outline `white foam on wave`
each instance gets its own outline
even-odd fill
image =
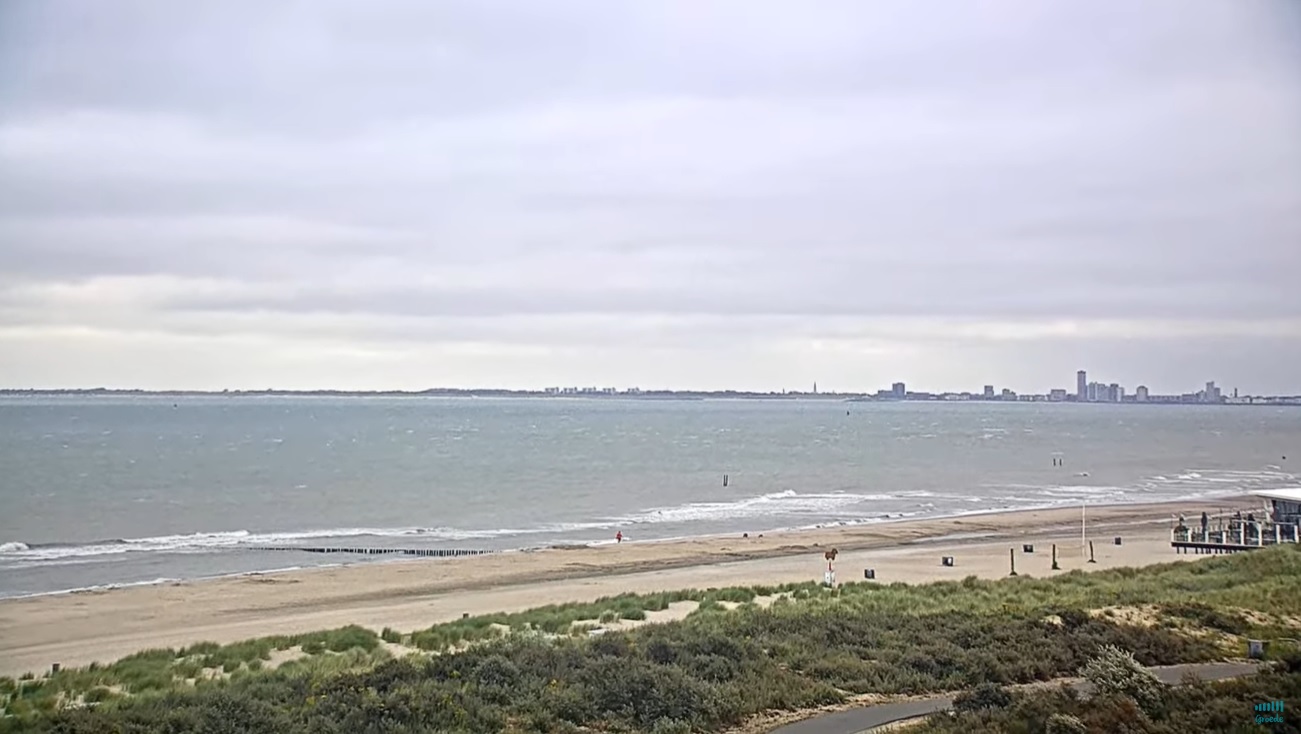
[[[523,528],[468,529],[444,527],[372,528],[337,528],[313,530],[257,533],[242,530],[145,537],[76,544],[31,545],[19,542],[8,542],[0,546],[0,560],[17,564],[52,563],[62,564],[104,560],[127,554],[154,553],[191,554],[243,549],[252,547],[305,545],[313,540],[355,538],[408,538],[428,542],[470,541],[534,535],[565,535],[644,525],[701,523],[774,517],[827,516],[866,501],[903,499],[913,496],[931,496],[928,492],[897,495],[841,493],[803,493],[787,490],[779,492],[720,502],[700,502],[649,509],[631,514],[582,522],[555,523]]]
[[[653,509],[620,518],[618,523],[635,525],[646,524],[710,522],[780,516],[821,515],[841,510],[864,502],[901,499],[898,495],[878,494],[859,494],[842,492],[824,493],[802,493],[790,490],[730,501],[690,503]]]
[[[3,598],[16,598],[16,599],[86,593],[103,592],[118,589],[146,586],[152,586],[170,583],[179,583],[180,579],[172,578],[158,578],[144,581],[103,584],[44,592],[37,592],[25,594],[19,594]]]

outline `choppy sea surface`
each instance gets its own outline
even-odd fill
[[[609,542],[618,530],[633,540],[864,523],[1031,507],[1189,499],[1301,484],[1301,409],[1264,407],[1031,404],[844,403],[833,401],[704,401],[368,398],[227,398],[214,397],[0,397],[0,597],[372,560],[364,557],[252,550],[256,546],[387,546],[419,548],[516,549],[567,543]]]

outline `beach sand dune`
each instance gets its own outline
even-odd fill
[[[754,534],[660,542],[634,542],[451,559],[380,563],[0,601],[0,676],[44,670],[56,662],[69,667],[109,661],[150,647],[179,647],[207,640],[224,643],[273,634],[294,634],[354,624],[408,631],[470,615],[520,611],[534,607],[626,593],[821,580],[827,564],[822,553],[833,547],[839,551],[836,568],[838,582],[862,581],[864,568],[875,568],[877,583],[957,580],[969,575],[992,578],[1009,574],[1009,549],[1014,547],[1020,575],[1051,576],[1051,544],[1058,544],[1060,573],[1200,558],[1175,555],[1169,544],[1169,519],[1181,512],[1191,517],[1205,509],[1257,507],[1255,499],[1236,499],[1193,503],[1097,507],[1088,509],[1089,534],[1095,542],[1096,564],[1087,564],[1080,534],[1081,508],[1027,511],[783,533]],[[940,565],[945,554],[957,558],[953,568]],[[1036,545],[1034,555],[1021,552],[1024,542]],[[1125,539],[1119,547],[1111,541],[1117,534]]]

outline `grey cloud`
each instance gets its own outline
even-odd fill
[[[565,320],[592,314],[665,320],[676,345],[703,338],[689,320],[766,330],[774,342],[807,337],[786,319],[1267,320],[1301,315],[1301,71],[1301,9],[1291,2],[995,3],[935,8],[923,4],[834,2],[798,10],[777,2],[319,2],[307,4],[130,0],[109,4],[49,0],[0,6],[0,302],[3,325],[102,322],[85,304],[105,282],[129,283],[113,295],[180,334],[211,316],[270,333],[318,316],[370,320],[371,334],[442,333],[441,321]],[[496,338],[519,340],[521,329],[501,327]]]

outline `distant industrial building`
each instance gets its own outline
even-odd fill
[[[891,393],[892,397],[902,400],[907,396],[906,387],[904,382],[896,382],[892,384]]]
[[[983,389],[983,394],[984,398],[989,399],[993,399],[995,396],[995,387],[992,385],[985,385]]]

